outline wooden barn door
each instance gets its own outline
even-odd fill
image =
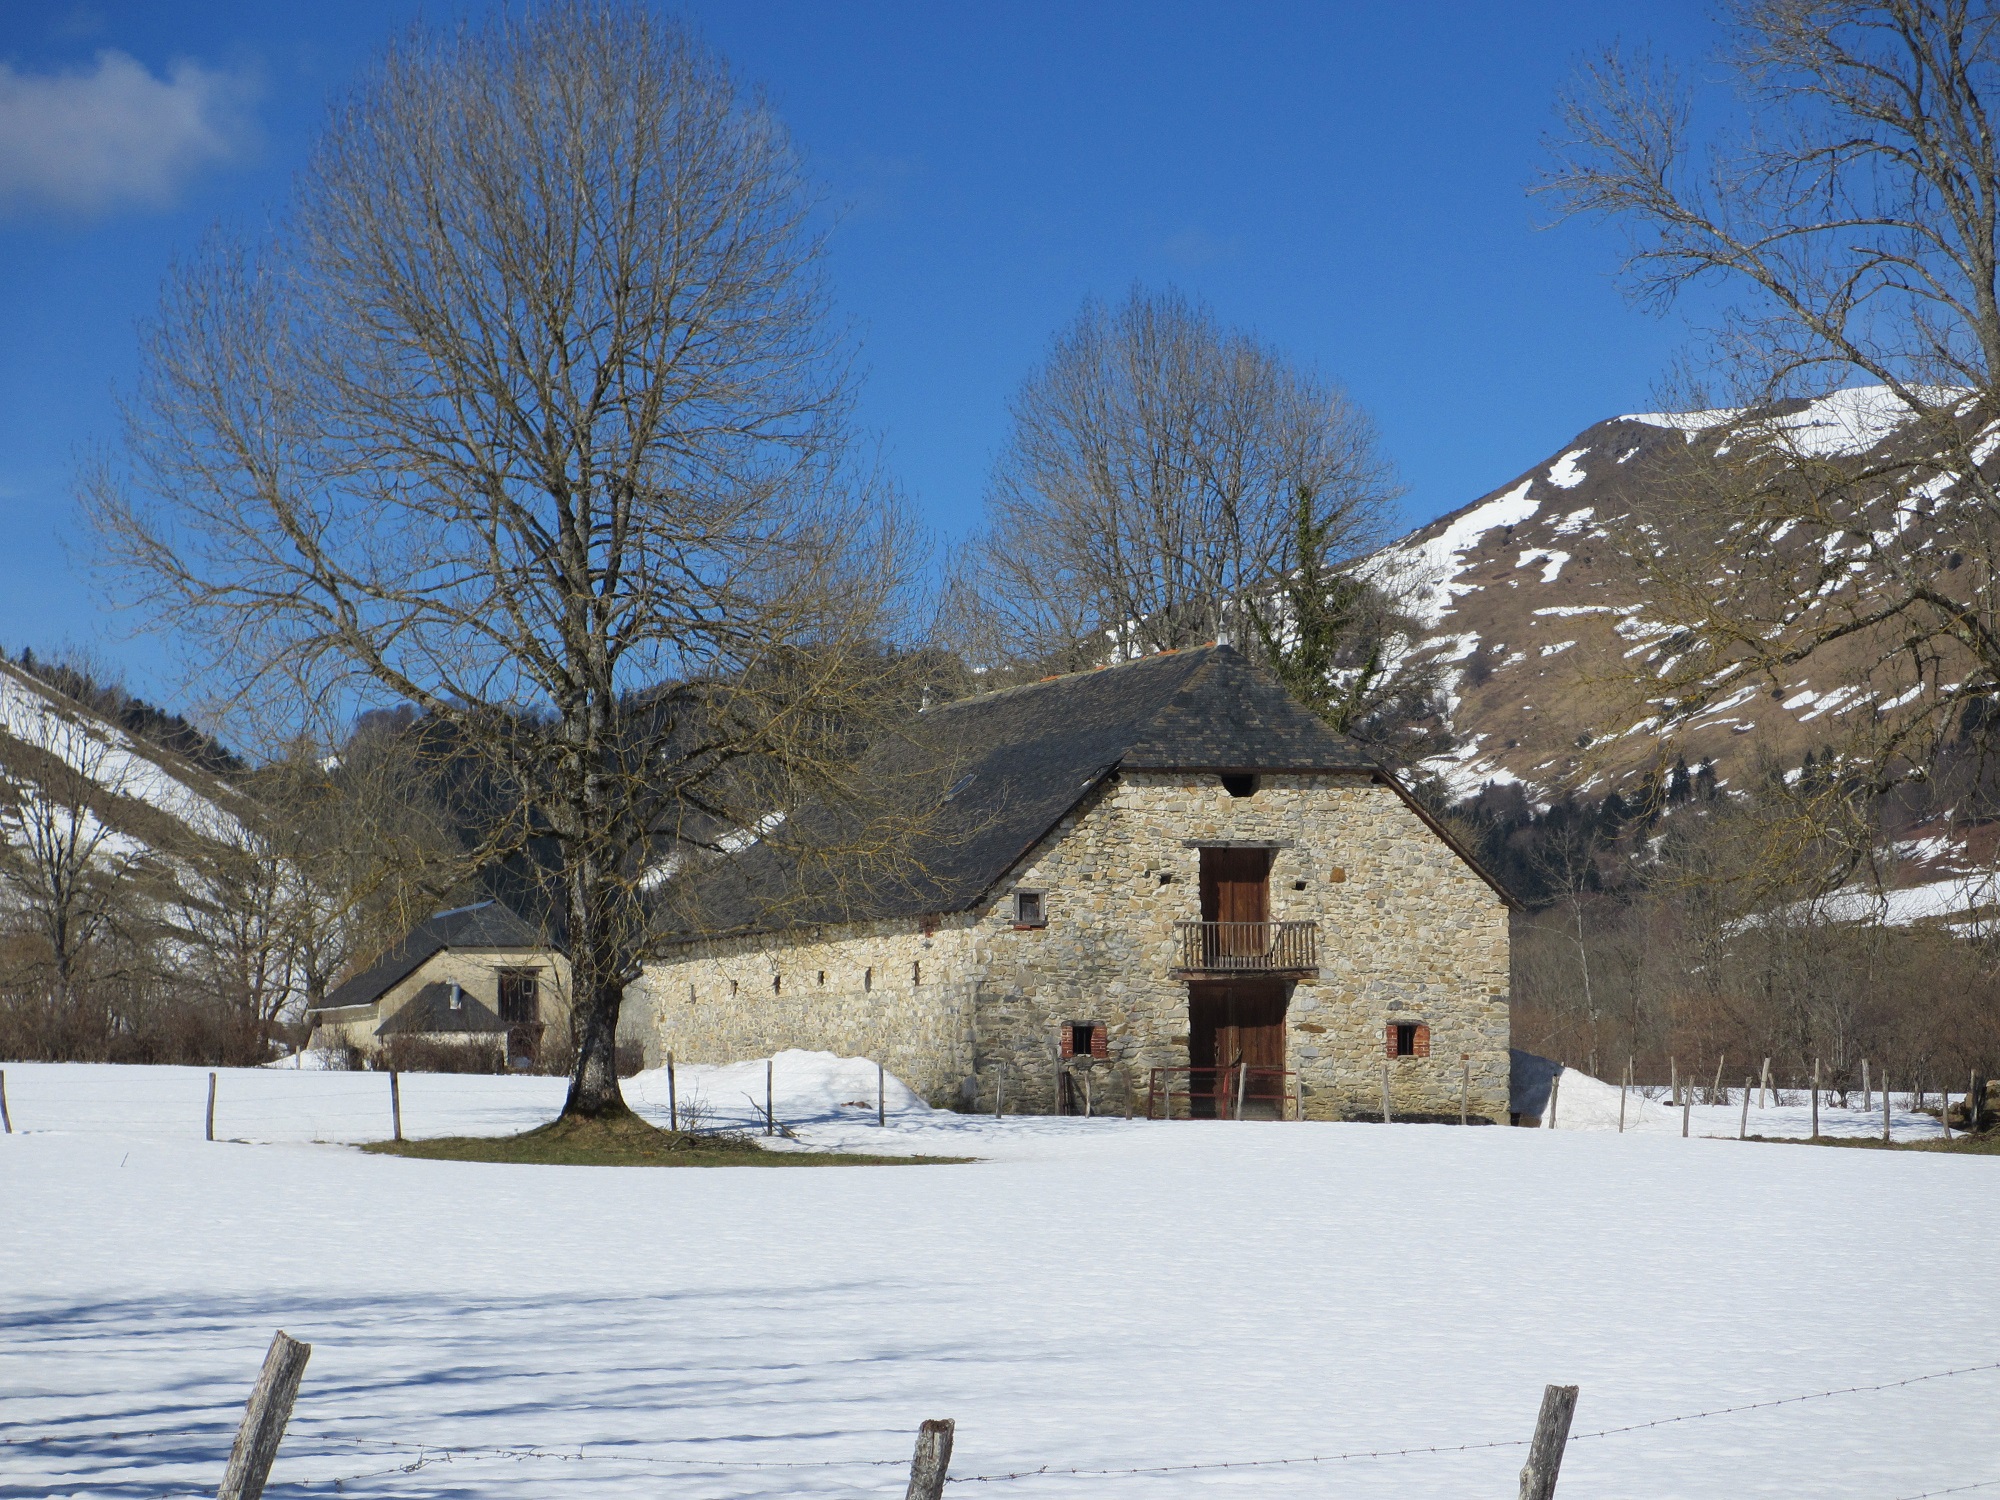
[[[1235,1067],[1282,1070],[1285,1062],[1286,984],[1275,979],[1190,984],[1190,1065],[1195,1069],[1190,1096],[1196,1117],[1227,1118],[1234,1114]],[[1282,1092],[1275,1077],[1253,1075],[1252,1087],[1267,1093]],[[1246,1105],[1245,1117],[1272,1117],[1275,1108],[1269,1102]]]

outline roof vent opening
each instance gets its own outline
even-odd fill
[[[1225,773],[1220,776],[1221,784],[1227,793],[1233,798],[1247,798],[1255,795],[1259,788],[1259,778],[1255,774],[1245,773]]]

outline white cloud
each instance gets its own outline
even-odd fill
[[[110,50],[99,55],[93,68],[56,74],[24,74],[0,62],[0,209],[47,208],[87,214],[129,204],[158,207],[169,204],[187,178],[206,164],[230,159],[242,149],[247,129],[244,107],[250,91],[244,78],[181,61],[159,79],[128,54]]]

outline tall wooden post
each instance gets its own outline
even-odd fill
[[[11,1119],[8,1111],[6,1099],[4,1070],[0,1070],[0,1133],[11,1134]]]
[[[1247,1088],[1248,1065],[1239,1060],[1237,1067],[1238,1074],[1234,1118],[1240,1122],[1243,1118]],[[1086,1114],[1088,1114],[1088,1092],[1086,1092],[1087,1107]],[[1088,1075],[1086,1075],[1086,1091],[1088,1091]]]
[[[1559,1095],[1560,1081],[1564,1068],[1559,1064],[1551,1080],[1551,1090],[1547,1117],[1544,1128],[1552,1130],[1556,1128],[1556,1118]]]
[[[1770,1059],[1766,1056],[1762,1062],[1758,1093],[1758,1106],[1760,1110],[1767,1107],[1770,1078]]]
[[[1521,1473],[1519,1500],[1552,1500],[1555,1490],[1578,1395],[1579,1387],[1548,1385],[1545,1390],[1527,1461]]]
[[[1752,1080],[1746,1076],[1743,1096],[1741,1117],[1739,1123],[1739,1140],[1747,1139],[1747,1119],[1749,1111],[1752,1084]]]
[[[886,1128],[886,1098],[885,1069],[883,1064],[878,1061],[878,1128]]]
[[[774,1059],[767,1059],[767,1088],[765,1133],[767,1137],[774,1135]]]
[[[1004,1118],[1004,1088],[1006,1072],[1004,1063],[996,1063],[995,1108],[994,1116],[996,1120]]]
[[[1940,1089],[1940,1097],[1941,1101],[1939,1118],[1944,1132],[1944,1138],[1948,1141],[1952,1139],[1952,1132],[1949,1120],[1949,1108],[1950,1094],[1948,1088]]]
[[[1680,1103],[1680,1087],[1677,1068],[1677,1060],[1670,1055],[1670,1098],[1672,1103],[1676,1108]]]
[[[675,1132],[679,1131],[677,1100],[676,1064],[673,1052],[669,1051],[666,1056],[666,1068],[669,1093],[670,1119],[670,1129]]]
[[[1391,1065],[1386,1059],[1383,1064],[1382,1081],[1382,1102],[1383,1122],[1387,1124],[1392,1122],[1391,1103]]]
[[[1885,1073],[1882,1079],[1882,1104],[1883,1132],[1882,1139],[1887,1143],[1891,1138],[1891,1108],[1888,1081]]]
[[[208,1085],[205,1130],[205,1139],[211,1143],[214,1139],[214,1123],[217,1082],[217,1074],[211,1070],[208,1075]]]
[[[920,1427],[915,1446],[905,1500],[941,1500],[947,1478],[956,1425],[952,1419],[925,1420]]]
[[[1692,1091],[1691,1086],[1688,1095],[1682,1102],[1683,1128],[1682,1133],[1684,1139],[1690,1137],[1690,1122]]]
[[[246,1408],[216,1500],[260,1500],[287,1424],[312,1346],[292,1339],[281,1330],[275,1335]]]
[[[1461,1053],[1462,1076],[1461,1085],[1461,1126],[1469,1125],[1469,1053]],[[1303,1098],[1301,1085],[1301,1103]]]
[[[1812,1081],[1811,1138],[1816,1141],[1820,1136],[1819,1122],[1819,1104],[1820,1070],[1819,1060],[1815,1057],[1813,1066]]]
[[[403,1141],[400,1105],[399,1071],[392,1069],[390,1075],[390,1087],[392,1110],[393,1139],[397,1142]]]
[[[1627,1100],[1632,1077],[1632,1059],[1628,1056],[1627,1066],[1621,1084],[1618,1132],[1622,1134],[1626,1123]]]
[[[1726,1054],[1720,1054],[1714,1081],[1711,1091],[1711,1103],[1721,1103],[1726,1104],[1726,1099],[1721,1097],[1722,1077]]]
[[[1869,1059],[1863,1058],[1861,1064],[1862,1079],[1864,1096],[1863,1107],[1864,1112],[1872,1110],[1872,1097]]]

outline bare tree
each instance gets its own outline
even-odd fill
[[[102,737],[58,710],[42,711],[33,732],[35,769],[0,811],[0,883],[12,922],[35,938],[39,964],[46,973],[46,1003],[53,1014],[53,1033],[71,1040],[57,1055],[79,1045],[101,1044],[110,1022],[93,962],[109,945],[118,924],[148,902],[142,892],[149,850],[105,819],[100,803],[122,783],[115,762],[120,752]]]
[[[649,863],[780,810],[843,763],[854,703],[901,583],[900,530],[869,475],[851,462],[849,366],[829,323],[809,202],[784,131],[685,30],[632,6],[574,0],[447,34],[412,31],[334,109],[281,227],[267,244],[219,241],[174,274],[144,349],[144,384],[130,409],[125,462],[90,474],[85,494],[106,544],[167,628],[179,628],[244,701],[342,709],[359,700],[412,703],[482,757],[520,815],[468,855],[487,860],[532,837],[552,842],[578,1006],[579,1051],[565,1112],[597,1117],[624,1111],[613,1060],[616,1016],[646,941],[640,882]]]
[[[988,532],[972,555],[970,587],[987,607],[989,639],[1004,654],[1068,667],[1226,638],[1255,642],[1242,602],[1305,560],[1332,571],[1351,565],[1386,538],[1398,492],[1366,415],[1339,389],[1248,334],[1223,328],[1210,310],[1178,293],[1135,290],[1116,309],[1092,300],[1061,334],[1011,404],[1012,431],[988,489]]]
[[[1569,212],[1607,218],[1630,234],[1625,266],[1631,293],[1656,307],[1721,292],[1693,387],[1712,381],[1726,407],[1689,416],[1684,474],[1627,540],[1679,632],[1665,643],[1656,697],[1667,727],[1746,687],[1779,691],[1798,664],[1816,657],[1876,704],[1855,757],[1882,774],[1935,759],[1965,704],[2000,689],[2000,442],[2000,139],[1991,115],[2000,81],[2000,12],[1974,0],[1744,0],[1733,7],[1725,58],[1735,97],[1712,102],[1649,57],[1608,53],[1585,69],[1563,104],[1553,167],[1544,184]],[[1746,124],[1736,134],[1696,128],[1710,102],[1732,103]],[[1834,399],[1808,424],[1798,398],[1823,397],[1863,382],[1881,389]]]

